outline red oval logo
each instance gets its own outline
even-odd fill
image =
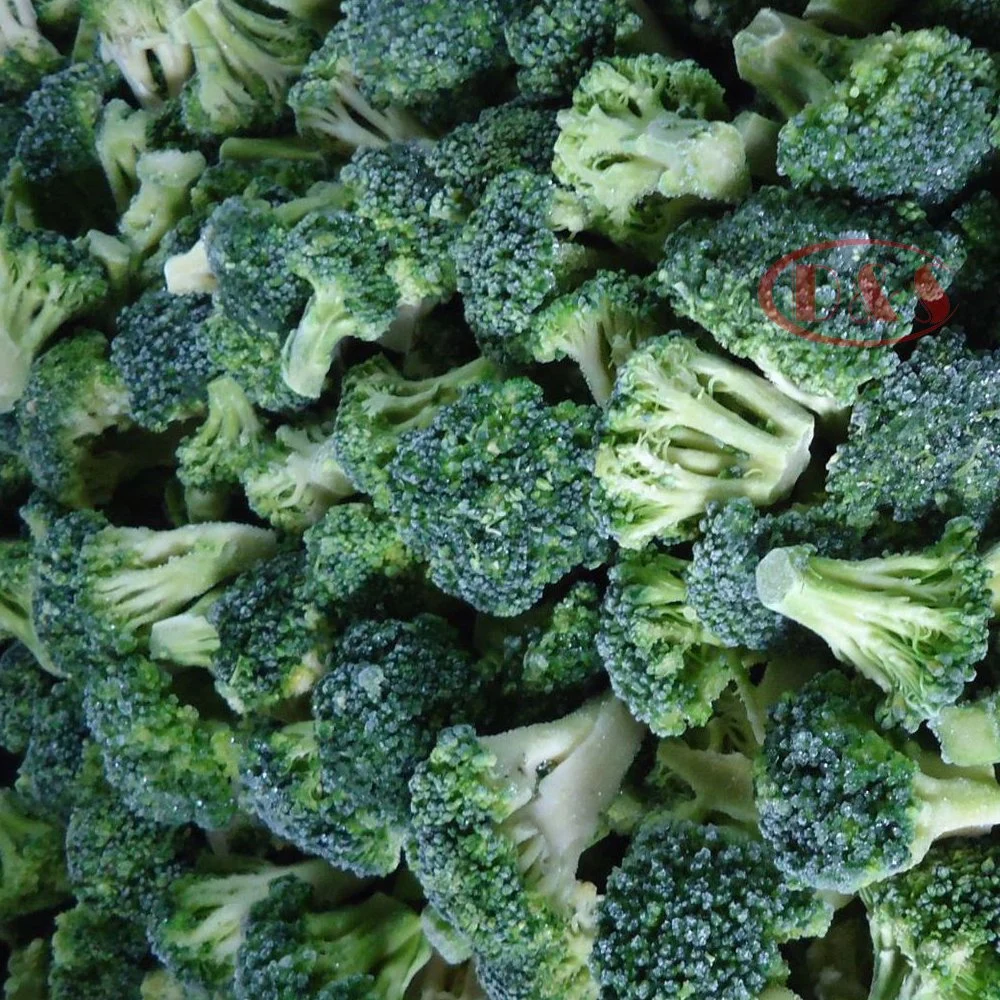
[[[758,287],[758,300],[764,312],[772,321],[798,337],[826,344],[864,348],[888,346],[924,336],[947,324],[954,312],[947,294],[945,276],[953,270],[937,255],[908,244],[865,237],[847,237],[813,244],[787,253],[764,272]],[[811,258],[848,248],[884,247],[910,260],[896,260],[897,271],[907,276],[903,287],[887,288],[882,272],[884,268],[878,259],[866,260],[863,253],[852,254],[855,267],[847,274],[844,269]],[[851,337],[824,332],[823,325],[829,329],[832,320],[860,327],[873,324],[898,322],[904,301],[910,306],[915,302],[913,325],[906,334],[896,337]],[[794,316],[788,316],[775,302],[775,287],[782,278],[791,285],[784,298],[792,304]]]

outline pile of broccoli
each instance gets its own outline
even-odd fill
[[[980,0],[514,0],[0,0],[0,962],[3,1000],[1000,1000],[1000,48],[1000,3]]]

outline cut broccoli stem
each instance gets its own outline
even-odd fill
[[[213,294],[218,288],[218,281],[210,267],[206,247],[203,240],[198,240],[190,250],[185,253],[172,256],[164,263],[164,277],[167,289],[173,294]]]
[[[778,183],[777,154],[778,138],[780,131],[780,124],[753,111],[743,111],[737,115],[733,122],[734,128],[740,133],[750,174],[754,179],[767,183]]]
[[[931,727],[939,743],[942,758],[948,763],[960,766],[976,766],[1000,763],[1000,696],[995,691],[973,702],[945,707],[931,723]]]
[[[990,769],[981,779],[974,777],[933,777],[919,770],[913,777],[914,795],[920,806],[914,832],[912,855],[916,860],[922,858],[935,840],[950,837],[984,835],[1000,822],[1000,791]]]
[[[694,791],[694,799],[674,810],[679,817],[702,823],[710,814],[719,813],[753,829],[757,828],[758,814],[754,800],[752,759],[741,753],[694,749],[681,740],[666,740],[661,743],[657,751],[657,761],[683,780]]]
[[[834,87],[829,78],[811,59],[812,52],[825,50],[830,45],[830,35],[822,29],[765,7],[733,40],[737,69],[741,78],[761,92],[787,117],[792,117],[806,105],[827,95]]]
[[[209,668],[212,664],[214,653],[218,650],[220,643],[218,632],[208,620],[207,614],[225,591],[221,588],[209,592],[183,613],[154,623],[150,633],[150,655],[155,660],[168,662],[179,666]]]

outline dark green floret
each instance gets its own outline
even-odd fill
[[[761,997],[769,986],[782,986],[791,971],[780,947],[790,941],[822,935],[832,918],[832,908],[808,889],[792,886],[775,865],[769,847],[744,832],[730,828],[654,818],[633,840],[622,864],[612,874],[600,909],[593,963],[604,996],[627,1000],[656,996],[693,996],[732,1000]]]
[[[797,693],[787,695],[771,710],[762,752],[756,764],[755,789],[762,833],[774,850],[778,867],[790,877],[815,888],[851,893],[918,865],[936,839],[985,831],[1000,821],[1000,788],[990,772],[948,767],[936,755],[901,742],[874,722],[879,690],[861,678],[851,680],[834,669],[809,680]]]
[[[37,706],[43,701],[53,681],[42,668],[28,648],[20,642],[10,642],[0,655],[0,747],[12,754],[24,754],[31,738]]]
[[[401,441],[390,468],[390,492],[393,512],[400,518],[404,541],[429,564],[430,579],[444,592],[462,598],[478,610],[505,616],[517,615],[535,604],[548,584],[555,583],[577,566],[596,566],[606,551],[591,510],[594,487],[591,444],[597,414],[593,409],[568,402],[546,407],[541,389],[526,378],[497,383],[487,382],[468,386],[456,401],[439,410],[427,428],[411,432]]]
[[[0,541],[0,640],[14,640],[23,645],[42,669],[61,677],[64,673],[53,660],[39,631],[35,606],[38,589],[33,570],[31,544],[25,540],[5,539]]]

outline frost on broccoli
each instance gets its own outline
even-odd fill
[[[918,865],[935,841],[953,836],[983,834],[1000,821],[1000,791],[991,769],[963,769],[946,765],[937,756],[880,728],[874,719],[879,690],[861,678],[849,679],[834,669],[809,680],[797,693],[787,695],[771,710],[762,751],[756,766],[755,788],[761,831],[774,850],[778,867],[793,879],[822,890],[851,893]]]
[[[851,192],[871,201],[903,196],[934,205],[948,200],[988,167],[1000,138],[994,121],[1000,106],[1000,76],[990,53],[941,27],[902,33],[897,29],[856,40],[828,33],[815,25],[765,8],[734,40],[738,71],[789,119],[779,136],[778,167],[794,186],[820,191]],[[929,78],[934,80],[934,101],[926,100],[924,89]]]
[[[741,133],[730,123],[721,87],[707,70],[690,60],[675,60],[658,54],[600,60],[582,77],[573,93],[572,107],[558,112],[560,133],[555,145],[553,171],[557,179],[575,191],[592,208],[596,227],[608,236],[658,259],[665,236],[704,202],[736,203],[750,193],[750,175]]]
[[[706,353],[693,340],[673,333],[651,340],[623,364],[598,433],[596,475],[603,489],[598,501],[605,530],[626,548],[640,548],[654,538],[686,539],[695,533],[698,521],[711,503],[745,497],[758,506],[769,506],[786,497],[809,462],[813,428],[813,416],[763,378],[718,355]]]
[[[404,540],[429,564],[430,578],[442,591],[462,598],[477,609],[504,616],[518,615],[536,603],[547,585],[556,582],[578,566],[595,566],[603,559],[605,549],[590,507],[594,488],[591,443],[597,415],[592,409],[568,402],[546,406],[541,389],[528,379],[520,378],[498,383],[484,382],[467,387],[456,401],[439,410],[426,428],[409,433],[400,443],[390,467],[390,494],[393,513],[400,518]]]

